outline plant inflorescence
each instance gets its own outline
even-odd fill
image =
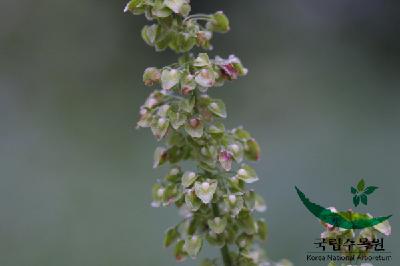
[[[168,48],[180,54],[178,62],[164,67],[149,67],[144,71],[143,81],[146,86],[160,85],[160,89],[154,90],[140,109],[140,116],[138,127],[150,128],[155,137],[160,141],[165,140],[164,144],[155,150],[153,167],[170,164],[169,172],[152,187],[153,207],[176,205],[183,217],[180,223],[166,230],[164,241],[164,247],[174,246],[174,256],[178,261],[196,257],[205,243],[219,247],[222,255],[222,261],[207,259],[201,265],[217,265],[222,263],[226,266],[241,266],[268,265],[262,250],[255,243],[267,238],[267,227],[264,219],[256,219],[253,213],[266,211],[264,199],[246,186],[259,180],[255,170],[243,160],[258,161],[260,154],[260,147],[250,133],[240,127],[228,130],[221,121],[228,116],[223,100],[211,98],[207,93],[215,87],[220,87],[227,81],[234,80],[247,74],[247,70],[236,56],[210,58],[206,52],[193,55],[190,51],[195,47],[205,50],[212,50],[211,40],[214,33],[224,33],[229,31],[229,20],[222,11],[211,14],[190,14],[191,8],[189,0],[132,0],[125,6],[125,11],[135,14],[143,14],[153,24],[144,26],[142,36],[145,42],[159,52]],[[182,164],[183,161],[193,162],[191,167]]]

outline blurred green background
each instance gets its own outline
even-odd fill
[[[164,172],[152,169],[152,153],[157,144],[148,130],[132,130],[138,109],[150,91],[141,82],[142,71],[148,66],[161,66],[174,62],[176,57],[172,52],[156,53],[140,39],[140,29],[146,22],[144,18],[122,13],[125,1],[89,0],[85,1],[5,0],[0,5],[0,266],[126,266],[171,266],[176,264],[169,251],[161,247],[163,231],[178,220],[174,209],[151,209],[150,189],[152,184]],[[314,0],[244,1],[192,1],[194,12],[212,12],[223,9],[231,20],[231,33],[215,37],[213,55],[227,56],[231,53],[238,55],[250,71],[247,77],[212,91],[212,95],[226,100],[229,116],[227,123],[230,127],[242,125],[253,133],[262,147],[262,160],[255,165],[261,178],[256,188],[267,200],[270,209],[263,215],[269,223],[270,235],[266,248],[271,259],[288,258],[298,265],[307,265],[304,252],[314,248],[313,242],[322,230],[315,218],[304,209],[293,190],[297,184],[307,195],[323,205],[346,209],[352,206],[349,188],[362,177],[370,184],[381,188],[370,197],[368,208],[360,207],[359,211],[369,211],[376,215],[392,214],[393,235],[385,240],[385,248],[393,253],[393,261],[384,265],[400,265],[397,228],[399,224],[400,115],[400,7],[397,1],[352,0],[320,1]],[[201,255],[214,255],[215,251],[206,250]],[[181,265],[195,265],[194,261],[188,260]]]

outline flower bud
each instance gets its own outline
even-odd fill
[[[142,116],[143,116],[147,114],[148,112],[148,110],[144,108],[141,108],[139,113],[141,117]]]
[[[191,91],[193,91],[196,87],[196,83],[192,74],[188,74],[184,76],[181,81],[181,93],[186,96],[187,95],[189,95]]]
[[[158,103],[157,99],[156,99],[152,97],[147,100],[145,105],[147,105],[145,106],[151,109],[158,104]]]
[[[235,204],[236,202],[236,196],[232,194],[228,196],[229,201],[230,203]]]
[[[208,225],[211,230],[210,234],[215,236],[215,234],[220,234],[224,232],[227,224],[227,220],[226,218],[216,217],[213,219],[208,220]]]
[[[249,160],[257,161],[259,159],[260,155],[260,148],[257,142],[253,139],[250,139],[246,141],[245,146],[245,154]]]
[[[235,154],[236,153],[240,151],[240,147],[236,144],[232,144],[228,146],[232,149],[232,150]]]
[[[195,193],[198,198],[204,203],[206,204],[210,203],[217,188],[217,182],[216,180],[206,179],[208,180],[202,183],[198,182],[195,182],[194,189],[195,187]]]
[[[216,109],[218,108],[218,104],[214,102],[213,101],[210,105],[211,108]]]
[[[222,150],[219,154],[219,161],[221,165],[222,168],[226,171],[230,171],[231,169],[232,164],[232,160],[233,156],[232,155],[229,151],[225,150]]]
[[[257,175],[257,174],[253,168],[245,164],[242,164],[241,168],[237,171],[237,177],[247,183],[251,183],[255,182],[259,179]]]
[[[175,176],[179,173],[179,169],[177,168],[172,168],[169,173],[171,175]]]
[[[139,115],[139,120],[137,124],[137,127],[150,127],[151,120],[152,116],[148,110],[146,108],[142,107],[140,110]]]
[[[162,117],[158,119],[158,124],[161,128],[167,121],[165,118]]]
[[[183,250],[187,252],[190,257],[195,258],[199,252],[202,246],[202,238],[199,237],[195,235],[191,236],[189,236],[184,245]]]
[[[183,86],[181,90],[182,94],[186,96],[190,94],[190,93],[193,89],[192,88],[188,86]]]
[[[194,138],[198,138],[202,137],[204,128],[203,124],[200,119],[196,118],[193,118],[189,119],[185,126],[185,130],[190,136]]]
[[[247,171],[244,169],[239,169],[237,173],[238,173],[239,176],[246,176],[247,175]]]
[[[215,75],[213,71],[209,69],[205,68],[203,69],[202,69],[196,74],[195,81],[201,86],[205,88],[207,88],[212,87],[215,83]]]
[[[199,122],[200,124],[199,119],[195,118],[191,118],[193,119],[190,119],[189,123],[191,127],[196,128],[199,124]]]
[[[231,80],[237,79],[240,76],[246,75],[248,71],[246,68],[244,68],[241,62],[236,56],[232,55],[230,55],[228,59],[223,59],[220,57],[216,57],[215,60],[215,64],[219,66],[221,71],[222,76],[226,79]]]
[[[207,182],[203,182],[202,185],[202,189],[204,190],[208,190],[210,186],[211,185]]]
[[[161,198],[164,194],[165,190],[164,188],[159,188],[157,192],[157,196]]]
[[[213,20],[212,22],[207,24],[207,26],[209,29],[214,31],[217,32],[225,33],[225,32],[229,31],[230,27],[229,25],[229,21],[225,14],[221,11],[214,13],[213,16],[212,15]]]
[[[150,67],[145,69],[143,76],[143,81],[146,86],[151,86],[155,84],[160,82],[161,76],[161,71],[158,69],[154,67]]]
[[[224,76],[228,78],[226,79],[237,79],[238,77],[238,75],[235,69],[232,64],[228,63],[224,65],[219,66],[221,67],[221,71]]]
[[[196,39],[198,44],[201,46],[208,46],[210,39],[211,41],[212,36],[212,32],[208,31],[198,31],[196,35]]]
[[[219,117],[222,118],[226,118],[227,116],[226,108],[224,102],[221,100],[215,99],[207,106],[209,111],[211,111],[214,115]]]

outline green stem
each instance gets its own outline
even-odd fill
[[[220,249],[222,257],[223,257],[223,261],[225,266],[231,266],[232,264],[231,259],[229,254],[229,250],[227,245],[224,246]]]
[[[196,14],[189,16],[184,19],[183,22],[185,22],[189,20],[206,20],[208,21],[212,19],[212,16],[211,15],[203,14]]]
[[[224,266],[232,266],[232,262],[229,254],[229,250],[228,245],[225,244],[220,250],[223,260]],[[217,203],[212,203],[212,205],[213,213],[215,217],[219,217],[219,208]]]

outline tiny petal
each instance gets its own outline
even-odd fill
[[[230,194],[228,198],[230,202],[230,203],[235,204],[236,202],[236,196],[232,194],[231,195]]]
[[[247,183],[252,183],[258,180],[260,178],[258,178],[256,173],[253,168],[247,165],[243,164],[241,168],[237,171],[237,177]]]
[[[202,67],[209,66],[210,65],[210,61],[208,55],[205,53],[200,53],[196,59],[194,60],[193,65],[194,66],[198,67]]]
[[[199,236],[194,235],[192,236],[188,236],[188,237],[185,241],[185,243],[183,247],[183,250],[187,252],[192,258],[195,258],[199,252],[202,246],[202,238]]]
[[[202,189],[204,190],[208,190],[210,185],[208,182],[203,182],[202,185]]]
[[[161,81],[161,71],[158,69],[154,67],[148,67],[144,72],[143,77],[143,81],[146,86],[151,86]]]
[[[185,189],[186,188],[192,185],[197,178],[197,177],[196,173],[189,171],[188,171],[184,173],[182,177],[182,185]]]
[[[166,148],[162,147],[157,147],[154,153],[154,157],[153,168],[155,168],[163,164],[166,160],[167,155],[167,151]]]
[[[169,90],[177,84],[179,84],[178,83],[180,79],[180,74],[178,70],[174,69],[164,69],[162,72],[161,76],[162,88],[165,90]]]
[[[181,10],[182,6],[188,2],[184,0],[165,0],[164,3],[167,7],[171,9],[174,13],[180,13]]]
[[[374,229],[375,229],[387,236],[391,235],[391,226],[387,220],[385,221],[374,226],[373,225]]]
[[[207,88],[212,87],[215,83],[215,75],[213,71],[205,68],[196,73],[195,80],[199,85],[205,88]]]
[[[195,182],[195,191],[196,195],[202,202],[206,204],[210,203],[216,190],[217,186],[217,181],[208,179],[206,182],[201,183],[199,182]]]
[[[204,130],[203,124],[200,120],[196,118],[192,118],[187,122],[185,126],[185,130],[190,136],[194,138],[198,138],[202,137],[203,133],[203,128]]]
[[[208,31],[198,31],[196,35],[198,44],[201,46],[206,46],[211,39],[212,37],[212,32]]]
[[[213,219],[208,220],[208,225],[212,231],[212,232],[216,234],[220,234],[224,232],[227,224],[227,220],[225,217],[221,219],[220,217],[216,217]]]
[[[229,171],[231,170],[232,162],[232,157],[233,157],[231,153],[230,152],[226,150],[222,150],[219,154],[219,161],[221,165],[221,166],[225,171]]]

